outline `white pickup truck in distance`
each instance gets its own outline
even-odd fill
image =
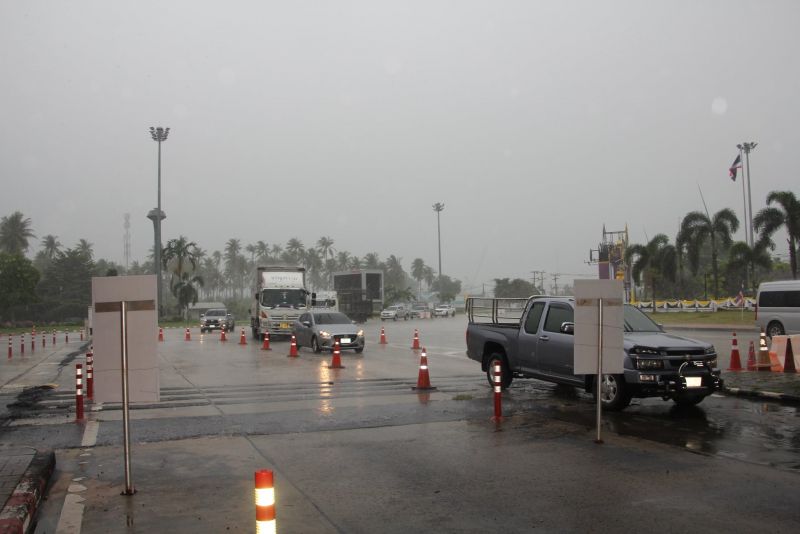
[[[574,319],[574,300],[566,297],[536,297],[528,299],[502,299],[470,298],[467,302],[468,325],[467,332],[467,356],[480,363],[491,385],[494,362],[500,362],[502,369],[502,385],[507,388],[515,377],[532,378],[584,388],[588,392],[596,392],[595,375],[577,375],[573,373]],[[633,306],[625,305],[623,343],[624,349],[623,374],[602,376],[601,401],[606,410],[623,410],[633,397],[661,397],[665,400],[671,399],[680,405],[695,405],[722,387],[716,352],[712,345],[665,332],[645,314]]]

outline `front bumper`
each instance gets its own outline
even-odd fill
[[[687,395],[693,396],[698,395],[706,396],[723,388],[723,380],[720,376],[720,371],[704,369],[700,370],[691,369],[684,372],[646,371],[625,369],[624,374],[626,386],[634,397],[661,397],[674,398]]]
[[[340,350],[346,350],[363,349],[365,345],[365,337],[349,336],[336,335],[330,338],[319,338],[320,347],[325,350],[332,350],[334,345],[334,341],[338,339],[340,346]],[[349,339],[349,343],[343,343],[341,338]]]

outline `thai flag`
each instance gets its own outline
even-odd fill
[[[732,180],[736,182],[737,173],[737,169],[742,168],[741,155],[737,155],[737,156],[729,169],[729,175]]]

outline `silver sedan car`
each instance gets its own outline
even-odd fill
[[[302,346],[310,347],[316,353],[326,350],[332,350],[335,341],[339,341],[340,349],[351,349],[358,353],[363,352],[365,344],[364,331],[357,326],[344,313],[333,311],[310,311],[302,314],[294,324],[293,330],[298,348]]]

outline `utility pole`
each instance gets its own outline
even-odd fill
[[[554,293],[557,297],[558,293],[558,279],[560,275],[560,273],[551,273],[552,279],[553,277],[554,287]]]
[[[438,267],[439,271],[438,275],[439,279],[439,290],[441,295],[442,290],[441,283],[442,272],[441,251],[441,241],[440,218],[440,214],[442,210],[443,212],[445,206],[444,203],[438,202],[433,205],[433,209],[437,215],[437,222],[438,244]]]
[[[162,279],[161,252],[161,221],[167,217],[161,208],[161,144],[167,140],[170,128],[154,127],[150,127],[150,132],[152,139],[158,143],[158,178],[157,201],[157,208],[148,212],[148,218],[152,220],[154,225],[155,241],[154,259],[157,278],[157,292],[158,306],[157,315],[159,319],[163,316]]]

